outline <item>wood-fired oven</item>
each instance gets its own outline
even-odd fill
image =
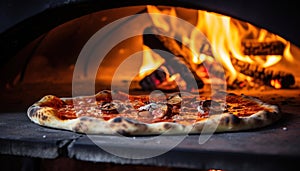
[[[245,1],[192,0],[158,1],[127,1],[115,0],[107,2],[88,0],[60,1],[54,0],[42,2],[33,0],[26,2],[10,0],[1,4],[1,32],[0,37],[1,59],[0,72],[1,76],[0,143],[1,162],[7,169],[52,170],[70,169],[77,170],[119,169],[126,170],[142,170],[146,169],[171,170],[184,169],[199,170],[287,170],[299,166],[300,150],[299,146],[300,122],[300,76],[298,71],[300,58],[300,46],[299,17],[295,4],[291,2]],[[256,96],[269,103],[279,105],[283,113],[283,118],[273,125],[261,129],[231,133],[214,134],[205,144],[199,144],[197,135],[189,135],[177,146],[165,154],[147,159],[128,159],[112,155],[98,147],[85,135],[41,127],[30,122],[26,115],[27,108],[44,95],[53,94],[62,97],[85,94],[84,88],[87,80],[93,80],[95,92],[114,87],[126,89],[135,94],[144,94],[156,89],[166,92],[170,92],[178,90],[174,80],[185,85],[186,91],[197,91],[204,95],[210,95],[212,80],[217,84],[225,84],[226,91]],[[129,17],[106,30],[107,35],[117,37],[130,32],[134,35],[119,42],[109,49],[97,71],[91,70],[92,62],[87,60],[79,75],[74,74],[78,59],[87,43],[97,32],[124,17]],[[183,27],[178,23],[150,16],[146,22],[140,15],[148,13],[168,14],[182,19],[201,31],[202,37],[193,36],[194,30]],[[103,144],[122,149],[126,148],[134,150],[133,146],[124,142],[120,142],[113,136],[104,136]],[[157,31],[170,32],[177,40],[155,35]],[[170,58],[151,49],[160,49],[178,57]],[[192,76],[196,79],[197,87],[189,87],[188,80]],[[205,42],[199,47],[192,49],[204,36]],[[213,74],[207,74],[207,67],[217,69]],[[74,91],[74,81],[78,81],[80,86]],[[203,55],[196,55],[192,52],[199,50]],[[153,147],[144,147],[145,153]],[[188,42],[189,46],[183,46],[181,42]],[[175,68],[170,63],[176,63],[179,68]],[[110,39],[102,35],[103,41]],[[144,35],[149,31],[154,35]],[[166,138],[172,141],[172,135]],[[207,61],[205,67],[202,61]],[[219,63],[214,62],[215,57]],[[91,72],[96,73],[90,77]],[[101,47],[96,48],[101,51]]]

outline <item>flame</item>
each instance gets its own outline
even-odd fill
[[[284,51],[284,55],[286,60],[291,63],[295,62],[294,61],[294,58],[291,52],[290,47],[290,42],[287,42],[286,47]]]
[[[166,7],[166,8],[161,7],[159,8],[155,6],[151,5],[147,5],[147,12],[153,14],[165,14],[169,16],[175,16],[173,17],[165,17],[162,15],[151,15],[151,19],[155,27],[159,28],[172,37],[173,36],[181,35],[182,37],[182,41],[185,45],[185,42],[189,42],[190,40],[189,34],[193,31],[188,29],[182,26],[180,22],[178,22],[177,17],[176,19],[177,15],[175,8],[170,8]]]
[[[158,68],[165,62],[164,59],[159,56],[154,54],[148,46],[143,45],[143,59],[142,64],[139,71],[139,77],[142,78],[147,75],[151,73]]]
[[[171,28],[173,25],[169,23],[172,23],[172,21],[169,21],[159,15],[152,15],[151,18],[154,24],[154,25],[159,27],[166,32],[170,32]],[[165,14],[173,16],[176,16],[175,8],[172,8],[168,10],[159,10],[157,7],[149,5],[148,4],[147,9],[149,13]]]
[[[157,85],[157,88],[166,90],[170,89],[174,89],[178,86],[176,85],[180,85],[181,89],[186,90],[187,85],[186,84],[186,83],[178,73],[171,75],[168,70],[163,64],[165,63],[165,60],[158,55],[153,52],[148,46],[143,45],[143,59],[142,64],[140,68],[138,77],[140,78],[144,78],[146,76],[150,74],[154,71],[159,68],[161,70],[166,74],[166,79],[164,82],[160,83],[159,80],[155,80],[153,81],[158,81],[154,84]]]
[[[282,87],[280,81],[276,79],[275,80],[271,80],[271,83],[270,81],[271,86],[272,86],[277,89],[280,89]]]
[[[267,55],[266,60],[263,64],[260,64],[265,68],[266,68],[271,66],[277,63],[281,60],[281,56],[277,55]]]
[[[202,62],[213,58],[221,63],[229,74],[230,76],[230,80],[232,81],[238,78],[242,78],[245,80],[252,80],[251,78],[238,72],[232,63],[232,58],[236,58],[240,61],[246,62],[252,64],[259,65],[265,68],[275,65],[284,58],[286,60],[290,62],[294,62],[294,58],[290,50],[290,43],[281,37],[261,28],[254,26],[249,23],[232,18],[228,16],[206,11],[198,10],[197,13],[197,22],[195,23],[196,29],[192,30],[186,30],[179,24],[175,20],[157,16],[151,16],[154,25],[159,28],[173,35],[182,35],[182,42],[189,44],[189,48],[191,49],[191,55],[189,59],[193,69],[201,64]],[[285,45],[283,55],[244,55],[243,48],[242,42],[249,40],[257,42],[280,41]],[[150,68],[157,68],[162,62],[161,60],[155,61],[158,59],[150,59],[152,54],[145,50],[143,65],[140,72],[143,73]],[[169,7],[159,8],[155,6],[148,5],[147,9],[149,13],[154,13],[165,14],[173,16],[177,16],[176,9],[175,7]],[[206,37],[211,46],[207,47],[198,44],[205,44],[204,41],[200,40],[197,30],[200,30]],[[280,82],[277,80],[272,80],[271,83],[275,88],[281,88]],[[210,50],[212,54],[207,54],[201,52],[208,51],[207,48],[211,48]],[[149,64],[151,61],[153,64]]]
[[[214,55],[219,62],[220,60],[222,64],[225,64],[226,68],[230,71],[233,77],[236,77],[236,71],[231,63],[229,51],[226,49],[229,49],[228,45],[226,42],[226,36],[229,36],[229,28],[230,18],[225,16],[220,15],[199,10],[198,13],[198,21],[196,27],[202,31],[206,36],[214,49],[218,49],[217,51],[213,51]],[[192,36],[195,34],[192,34],[191,41],[196,41],[196,39]],[[234,43],[230,44],[234,46]],[[234,42],[234,40],[231,41]]]
[[[266,30],[258,28],[248,23],[236,20],[230,17],[210,12],[202,11],[198,10],[198,21],[196,27],[202,31],[206,35],[214,50],[214,57],[223,64],[223,65],[231,74],[232,79],[236,78],[238,74],[231,62],[231,58],[235,58],[241,61],[253,64],[255,63],[260,65],[263,67],[269,67],[277,63],[281,60],[282,56],[280,55],[268,55],[263,57],[261,56],[254,56],[244,55],[242,49],[241,42],[248,39],[254,39],[258,42],[262,42],[272,40],[279,40],[287,44],[286,48],[284,52],[284,56],[290,61],[294,60],[291,54],[290,55],[289,44],[285,40],[278,36],[270,33]],[[196,41],[195,37],[190,39]]]
[[[193,54],[193,59],[192,60],[194,64],[201,64],[205,59],[206,61],[207,55],[203,54],[197,55],[198,54]]]

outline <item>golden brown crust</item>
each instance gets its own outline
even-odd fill
[[[31,121],[39,125],[81,133],[92,134],[112,134],[135,135],[164,134],[210,133],[217,132],[240,131],[263,127],[271,124],[277,121],[281,116],[278,106],[265,103],[258,99],[248,96],[231,94],[227,96],[235,96],[235,97],[246,101],[253,105],[260,106],[259,110],[250,115],[238,115],[227,111],[217,114],[209,115],[204,118],[191,121],[192,122],[169,122],[168,120],[157,122],[144,122],[140,120],[134,119],[134,117],[126,117],[129,115],[115,115],[114,117],[107,119],[102,118],[95,115],[88,115],[68,116],[65,120],[57,113],[63,105],[67,105],[72,102],[72,98],[58,98],[54,96],[46,96],[28,108],[27,114]],[[95,97],[100,97],[99,92]],[[142,114],[146,116],[147,112]],[[172,103],[175,103],[173,98]],[[103,97],[103,91],[101,95]]]

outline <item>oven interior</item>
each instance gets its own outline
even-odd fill
[[[66,22],[42,34],[22,48],[2,65],[1,69],[2,77],[1,84],[4,108],[23,111],[32,103],[44,95],[50,93],[61,97],[66,96],[72,96],[72,82],[77,81],[83,83],[88,79],[94,79],[95,88],[94,93],[104,89],[112,89],[112,86],[119,89],[129,89],[133,92],[146,93],[157,88],[163,91],[176,91],[180,83],[187,84],[181,69],[175,70],[176,66],[168,66],[169,58],[174,58],[175,64],[177,61],[184,63],[196,79],[200,79],[201,83],[197,83],[197,89],[202,93],[210,93],[212,80],[217,80],[226,86],[223,90],[230,91],[253,93],[274,93],[286,90],[294,90],[298,88],[299,76],[298,68],[300,51],[297,46],[274,33],[244,21],[213,12],[182,7],[141,5],[104,10],[88,14]],[[131,30],[135,35],[116,43],[105,55],[96,71],[96,75],[92,75],[92,70],[87,57],[87,62],[79,75],[74,75],[77,60],[84,46],[87,46],[87,41],[100,30],[111,23],[119,20],[123,17],[149,13],[170,14],[184,20],[196,28],[180,28],[180,24],[173,21],[166,21],[149,16],[149,20],[141,25],[141,17],[133,17],[114,25],[106,34],[113,36],[120,34],[127,34],[127,30]],[[160,37],[142,35],[147,29],[155,33],[155,29],[151,30],[153,26],[166,32],[163,28],[166,24],[172,29],[169,33],[180,38],[175,40],[160,41]],[[199,51],[198,43],[199,35],[193,37],[193,29],[200,29],[201,36],[207,40],[201,48],[207,45],[207,49],[196,55],[192,53]],[[169,57],[154,50],[156,48],[172,53],[176,56]],[[162,66],[168,69],[163,72],[163,78],[157,76]],[[221,76],[212,72],[220,72],[213,69],[219,67],[223,70]],[[189,42],[188,47],[181,45],[184,41]],[[192,47],[190,54],[183,52]],[[142,74],[143,68],[147,72]],[[178,68],[185,67],[180,64]],[[105,39],[103,36],[98,39]],[[155,78],[146,78],[151,76]]]

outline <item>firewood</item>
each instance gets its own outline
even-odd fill
[[[164,55],[166,54],[164,53],[160,53],[160,55],[165,61],[164,65],[167,67],[171,75],[177,73],[179,73],[182,78],[184,79],[187,84],[187,90],[202,88],[204,85],[203,81],[197,75],[189,63],[188,60],[190,57],[186,48],[183,50],[181,46],[174,39],[167,37],[158,35],[154,27],[149,27],[144,30],[147,34],[143,34],[143,43],[151,49],[158,49],[165,52],[169,52],[175,56]],[[195,80],[198,87],[194,87],[194,84],[188,84],[194,81]],[[152,34],[148,34],[150,33],[154,33]]]
[[[231,59],[232,63],[235,67],[236,70],[243,74],[251,77],[258,80],[261,80],[265,85],[272,86],[271,83],[272,80],[276,80],[280,83],[282,88],[288,88],[293,85],[295,84],[295,79],[293,75],[293,74],[281,71],[275,71],[271,69],[264,68],[258,65],[254,64],[247,63],[236,59],[234,58]]]
[[[283,42],[279,41],[267,41],[261,42],[254,40],[246,40],[242,42],[243,52],[244,55],[283,55],[285,47],[285,45]]]
[[[159,69],[155,70],[151,73],[143,78],[143,79],[139,81],[139,85],[145,90],[153,90],[155,89],[162,83],[166,80],[166,75],[167,75],[163,70]]]

